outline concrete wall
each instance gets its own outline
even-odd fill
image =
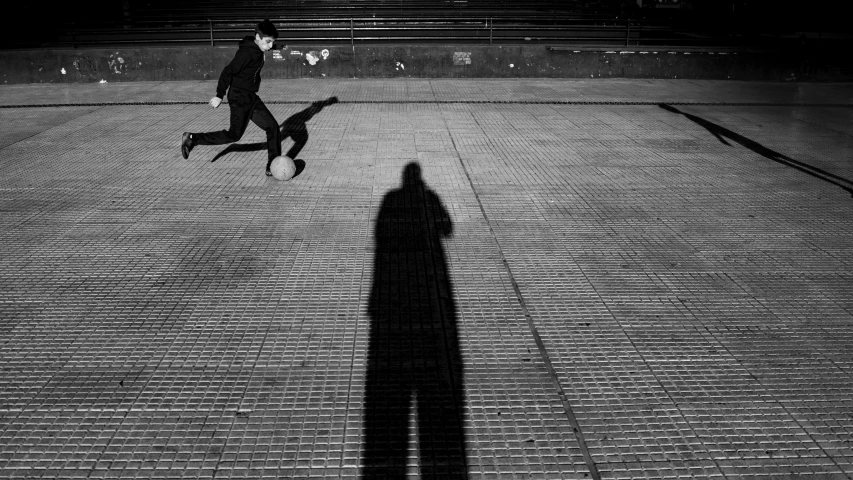
[[[853,71],[846,61],[839,66],[827,65],[825,61],[806,63],[796,52],[780,53],[737,51],[672,51],[623,47],[610,50],[539,46],[470,46],[418,45],[405,46],[290,46],[268,53],[263,75],[267,78],[381,78],[404,77],[427,78],[511,78],[522,77],[563,78],[596,78],[603,77],[766,80],[838,80],[853,79]],[[134,48],[0,51],[0,82],[5,84],[55,82],[99,82],[215,79],[237,50],[235,46],[152,47]]]

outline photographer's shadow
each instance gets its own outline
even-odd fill
[[[409,451],[409,417],[414,413],[418,450],[418,465],[422,478],[467,478],[466,446],[463,425],[465,398],[462,360],[459,345],[458,321],[448,263],[442,244],[443,239],[452,235],[453,224],[438,195],[424,183],[418,163],[409,163],[404,169],[401,187],[385,194],[375,225],[375,250],[372,288],[368,305],[370,325],[365,392],[362,461],[362,479],[404,478],[407,473],[407,462],[412,455]]]
[[[280,141],[282,142],[289,137],[295,142],[285,155],[294,160],[297,168],[294,177],[300,174],[305,168],[305,162],[296,158],[308,142],[309,136],[307,122],[326,107],[339,102],[338,98],[334,96],[325,100],[313,102],[309,107],[287,118],[280,126]],[[210,162],[213,163],[232,152],[249,152],[266,150],[267,146],[266,141],[247,144],[231,144],[216,155]]]

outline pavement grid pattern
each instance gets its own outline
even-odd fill
[[[663,80],[360,80],[264,81],[260,94],[285,131],[284,151],[293,153],[302,171],[286,183],[265,176],[264,133],[251,124],[237,147],[198,146],[185,161],[179,151],[180,133],[227,129],[228,108],[206,106],[216,82],[171,82],[0,86],[0,459],[0,478],[332,478],[707,479],[853,478],[853,85]],[[333,96],[339,103],[310,108]]]

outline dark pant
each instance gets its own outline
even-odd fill
[[[235,88],[231,87],[227,95],[230,111],[230,129],[214,132],[193,134],[195,145],[219,145],[232,143],[238,141],[243,135],[250,120],[266,132],[269,161],[281,155],[281,145],[279,125],[269,110],[255,92]]]

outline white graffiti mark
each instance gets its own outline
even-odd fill
[[[82,57],[78,57],[73,60],[72,64],[74,68],[77,78],[83,78],[88,77],[95,81],[96,75],[100,74],[98,66],[89,57],[83,56]]]
[[[61,68],[61,74],[65,75],[67,73],[65,69],[63,68],[65,67]]]
[[[320,60],[318,52],[312,51],[308,53],[307,53],[305,57],[309,64],[313,66],[317,64],[317,62]]]
[[[281,50],[273,50],[272,53],[272,58],[275,60],[282,60],[283,58],[281,52]]]
[[[397,66],[396,70],[405,70],[405,65],[400,62],[396,62],[396,66]]]
[[[471,65],[471,52],[455,52],[453,55],[453,61],[454,65],[458,66],[465,65]]]
[[[328,49],[324,49],[320,52],[323,60],[327,60],[330,54],[330,53]]]
[[[110,68],[113,72],[117,74],[121,74],[123,69],[125,68],[125,61],[122,57],[118,56],[120,52],[116,52],[116,54],[110,55],[110,59],[108,63]]]

